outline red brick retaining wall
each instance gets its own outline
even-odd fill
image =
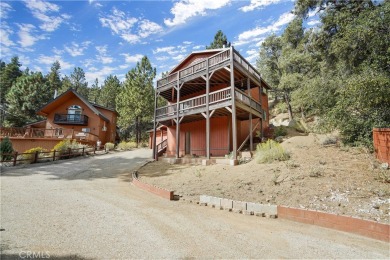
[[[137,173],[133,173],[132,183],[136,186],[146,191],[150,192],[166,199],[173,200],[174,200],[174,192],[161,188],[160,188],[156,186],[141,182],[137,177]]]
[[[373,131],[373,139],[374,147],[377,159],[381,161],[382,162],[386,162],[390,164],[390,128],[374,128]]]
[[[282,206],[278,206],[278,210],[277,210],[279,218],[286,219],[309,224],[312,224],[324,227],[357,234],[380,240],[388,242],[390,241],[390,225],[375,222],[346,216],[336,215],[328,213],[309,210],[303,209],[293,208]]]

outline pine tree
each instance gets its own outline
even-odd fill
[[[87,99],[89,94],[89,91],[88,84],[86,81],[85,77],[85,73],[83,69],[79,67],[76,67],[70,76],[70,81],[72,85],[72,87],[77,93],[81,95]]]
[[[0,159],[1,161],[6,160],[10,160],[12,157],[12,155],[11,155],[14,151],[12,144],[12,143],[7,135],[6,137],[2,138],[4,139],[0,142],[0,152],[1,154]]]
[[[145,128],[149,125],[152,120],[154,111],[154,94],[153,81],[156,75],[156,69],[152,67],[148,59],[145,55],[141,61],[137,63],[136,67],[132,69],[126,74],[126,78],[121,91],[116,100],[117,106],[117,110],[120,115],[118,123],[124,129],[129,129],[133,124],[134,134],[134,138],[138,145],[142,138],[142,133],[146,130]]]
[[[61,68],[60,63],[57,61],[55,61],[52,66],[50,71],[46,76],[46,78],[50,87],[50,91],[53,97],[54,97],[54,92],[57,91],[57,93],[61,90],[62,86],[62,83],[60,77],[60,72],[59,72]]]
[[[50,87],[45,79],[40,72],[36,73],[26,74],[18,78],[11,88],[6,97],[9,104],[8,109],[9,116],[7,116],[6,123],[8,126],[19,127],[37,120],[42,118],[36,114],[37,110],[47,103],[52,97],[50,91]]]
[[[210,46],[206,46],[206,49],[217,49],[225,47],[230,47],[230,43],[228,43],[226,35],[221,31],[223,30],[218,30],[214,37],[214,41],[212,42],[211,42]]]
[[[100,104],[108,108],[115,109],[116,109],[116,98],[119,93],[120,93],[121,89],[121,84],[119,80],[116,76],[110,75],[105,79],[104,84],[101,89],[101,95],[99,99],[99,104]]]

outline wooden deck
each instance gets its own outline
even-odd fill
[[[225,67],[229,65],[231,61],[231,54],[230,56],[231,49],[228,49],[217,54],[174,73],[168,76],[157,81],[157,92],[167,90],[178,85],[194,79],[200,77],[206,73],[207,65],[210,72],[215,71],[221,68]],[[233,49],[233,53],[234,65],[238,68],[240,68],[249,74],[248,76],[254,81],[260,85],[261,79],[260,75],[253,66],[242,57],[237,51]]]
[[[206,105],[206,94],[188,99],[179,102],[179,117],[197,114],[205,112],[207,108]],[[212,110],[230,106],[232,102],[231,92],[231,88],[229,87],[213,92],[211,92],[209,96],[209,109]],[[235,92],[235,98],[241,108],[249,112],[250,111],[258,117],[262,118],[263,111],[261,107],[261,104],[254,99],[250,98],[247,94],[241,91],[236,89]],[[162,107],[161,107],[156,110],[156,118],[157,122],[169,120],[177,117],[177,104],[174,104]]]

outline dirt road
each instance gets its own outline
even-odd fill
[[[130,184],[130,173],[151,155],[150,150],[137,150],[128,152],[115,153],[84,159],[76,159],[53,164],[41,164],[30,168],[10,169],[2,173],[1,178],[1,259],[24,257],[28,254],[43,257],[57,258],[70,257],[74,259],[106,259],[153,258],[389,258],[389,245],[383,242],[345,233],[287,221],[240,215],[180,202],[170,202],[140,190]]]

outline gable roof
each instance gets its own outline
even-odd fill
[[[48,103],[37,111],[37,114],[40,115],[46,116],[53,110],[57,103],[70,98],[73,96],[75,96],[83,102],[89,109],[93,111],[93,113],[97,115],[105,121],[109,123],[109,119],[105,116],[88,101],[74,90],[71,88],[59,96]]]

